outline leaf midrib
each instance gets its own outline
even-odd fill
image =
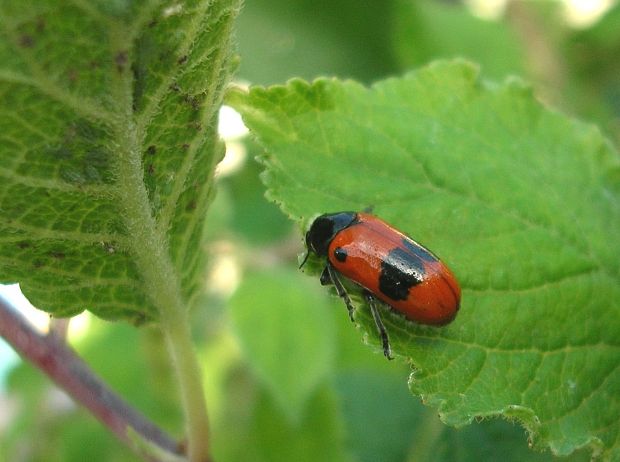
[[[126,71],[113,75],[111,92],[117,104],[118,112],[112,127],[118,150],[115,157],[117,178],[116,191],[126,228],[126,238],[128,249],[135,259],[135,263],[144,283],[143,291],[145,295],[157,309],[160,316],[171,315],[184,309],[184,304],[176,271],[170,257],[167,237],[158,231],[157,224],[153,215],[145,183],[142,159],[143,134],[138,130],[133,111],[133,74]],[[126,49],[131,31],[120,27],[110,29],[110,48],[113,53]]]

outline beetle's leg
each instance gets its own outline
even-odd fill
[[[368,291],[364,291],[364,296],[368,303],[370,307],[372,315],[374,320],[382,342],[383,350],[385,356],[388,360],[392,360],[393,358],[389,341],[388,335],[378,310],[376,298]]]
[[[320,282],[322,286],[324,286],[332,284],[333,282],[330,276],[328,268],[329,265],[324,268],[324,269],[321,274],[320,278]]]
[[[307,249],[306,254],[302,262],[299,267],[300,270],[303,266],[304,266],[308,259],[310,254],[310,251],[308,250]]]
[[[354,321],[354,313],[355,309],[350,298],[337,273],[332,266],[328,263],[325,268],[321,276],[320,280],[322,285],[326,285],[330,283],[333,283],[336,289],[337,295],[343,299],[347,308],[351,321]]]

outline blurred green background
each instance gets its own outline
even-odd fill
[[[318,282],[298,271],[298,257],[303,251],[302,234],[275,205],[266,200],[255,157],[262,153],[248,138],[230,136],[227,163],[220,168],[218,194],[208,214],[210,267],[206,293],[192,314],[195,339],[203,366],[205,388],[212,426],[214,453],[216,461],[434,461],[553,460],[552,454],[529,451],[525,431],[515,423],[498,420],[478,422],[460,430],[443,426],[435,412],[407,391],[408,365],[400,361],[387,362],[379,350],[364,345],[340,301],[328,295]],[[237,77],[240,82],[265,85],[281,83],[292,77],[339,76],[367,83],[401,73],[437,58],[466,57],[480,64],[484,78],[499,81],[514,74],[532,81],[537,95],[546,105],[597,124],[616,145],[620,139],[620,11],[616,2],[580,2],[606,7],[588,14],[569,9],[570,2],[435,1],[387,0],[366,3],[350,0],[247,0],[236,27],[241,63]],[[19,365],[5,378],[0,395],[0,461],[128,461],[136,459],[85,412],[75,406],[28,365]],[[72,331],[72,343],[99,374],[130,402],[177,437],[180,433],[180,415],[166,355],[158,332],[154,328],[137,329],[84,316]],[[589,460],[582,451],[568,460]]]

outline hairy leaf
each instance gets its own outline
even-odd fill
[[[608,459],[620,459],[620,342],[620,245],[619,156],[595,128],[549,111],[536,102],[527,86],[513,79],[500,86],[479,81],[476,68],[464,62],[440,62],[401,78],[385,80],[368,89],[353,82],[322,79],[310,84],[296,79],[283,86],[232,92],[229,98],[268,153],[263,159],[269,196],[306,229],[313,217],[320,213],[375,207],[373,212],[429,247],[453,269],[464,288],[461,311],[453,324],[440,328],[419,326],[386,311],[384,316],[395,353],[412,359],[415,369],[409,385],[427,403],[436,407],[445,422],[460,426],[479,416],[499,416],[520,421],[530,432],[533,444],[563,455],[585,446]],[[355,316],[379,347],[372,320],[365,306]],[[307,268],[318,268],[316,261]]]
[[[189,303],[198,292],[205,261],[200,247],[215,165],[223,154],[215,129],[222,92],[231,72],[230,27],[239,5],[235,0],[195,0],[178,3],[155,1],[27,1],[0,1],[0,281],[19,282],[24,293],[38,307],[58,316],[70,316],[87,309],[104,318],[125,318],[138,321],[155,317],[157,304]]]

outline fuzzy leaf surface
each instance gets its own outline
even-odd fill
[[[286,85],[232,92],[227,100],[238,110],[267,153],[263,158],[268,195],[305,230],[317,214],[374,207],[374,213],[435,251],[453,270],[464,288],[460,313],[452,324],[441,328],[416,325],[386,311],[384,316],[394,352],[411,360],[415,368],[409,388],[438,410],[445,423],[458,426],[470,423],[476,416],[498,416],[518,420],[529,430],[534,445],[564,456],[585,445],[605,459],[620,460],[620,258],[620,207],[618,183],[620,168],[619,156],[596,128],[542,108],[525,84],[513,79],[500,85],[483,82],[472,64],[458,62],[439,62],[404,77],[386,80],[367,88],[350,81],[321,79],[311,83],[293,79]],[[375,347],[379,346],[370,314],[358,299],[357,319]],[[320,272],[321,263],[315,259],[307,264],[308,272]]]
[[[233,0],[193,0],[175,4],[158,1],[46,1],[27,2],[7,0],[0,2],[0,282],[19,282],[23,291],[35,306],[58,316],[70,316],[87,309],[106,319],[122,318],[138,322],[156,317],[157,299],[189,305],[200,289],[205,258],[200,248],[214,169],[223,152],[215,130],[222,91],[231,73],[230,27],[239,5]]]

